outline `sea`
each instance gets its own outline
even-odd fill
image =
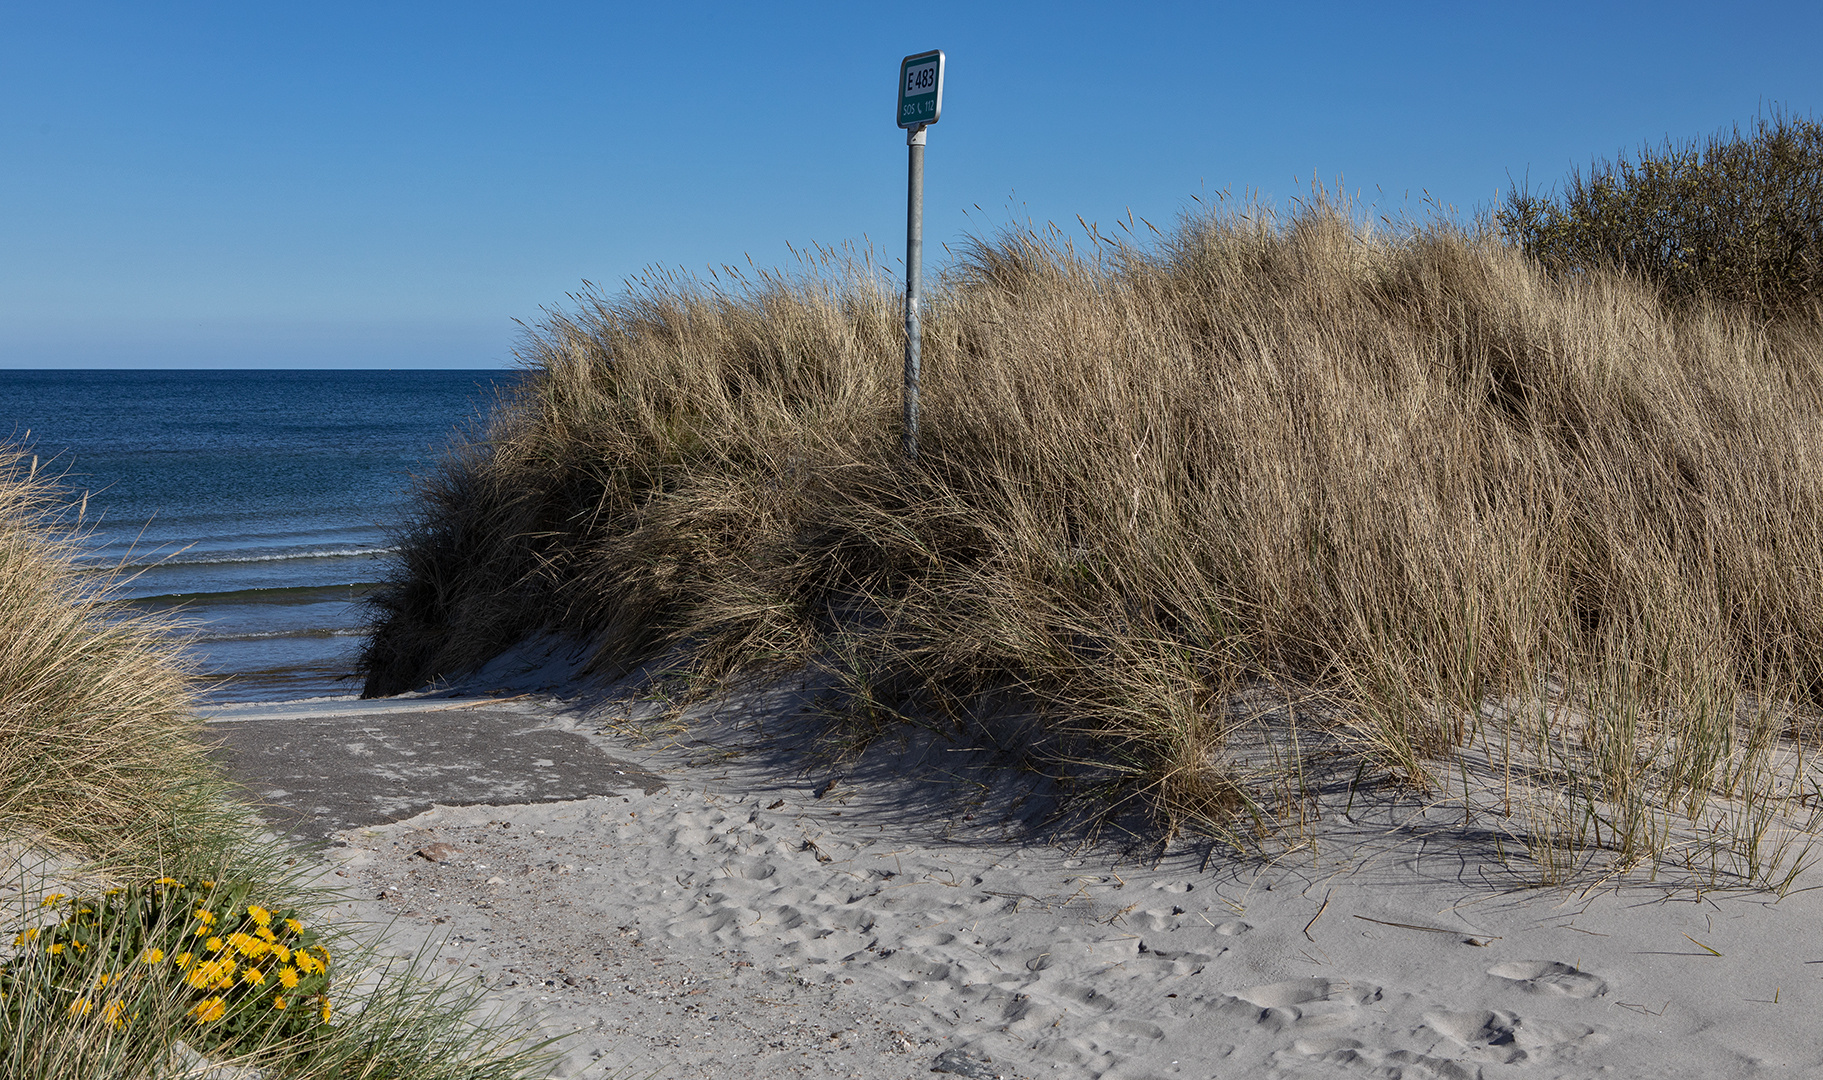
[[[42,472],[56,476],[85,536],[83,563],[100,575],[116,575],[114,589],[130,609],[155,612],[182,625],[175,637],[196,661],[204,702],[225,703],[359,694],[352,668],[362,639],[362,599],[386,575],[416,478],[427,475],[458,433],[476,430],[496,396],[523,376],[519,370],[351,370],[0,370],[0,438],[29,448]]]

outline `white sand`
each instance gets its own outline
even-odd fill
[[[353,895],[345,915],[395,923],[401,944],[448,934],[446,964],[482,975],[490,998],[552,1030],[572,1032],[560,1076],[924,1078],[938,1064],[966,1077],[1723,1077],[1823,1075],[1821,894],[1802,888],[1789,895],[1649,885],[1537,889],[1492,856],[1490,825],[1358,800],[1351,814],[1332,806],[1315,845],[1262,865],[1192,847],[1167,853],[1021,838],[1018,808],[1043,801],[995,766],[994,753],[940,740],[882,740],[861,761],[800,771],[805,758],[771,740],[792,733],[805,696],[786,691],[720,700],[656,743],[633,738],[625,716],[659,709],[571,688],[513,706],[597,736],[611,753],[643,763],[671,781],[663,792],[529,806],[440,807],[395,825],[354,831],[329,855]],[[516,685],[498,668],[477,685],[528,687],[549,673],[522,672]],[[413,854],[446,843],[442,862]]]

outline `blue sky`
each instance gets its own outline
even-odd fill
[[[926,263],[943,260],[943,245],[1020,220],[1110,223],[1130,212],[1165,226],[1202,194],[1228,189],[1280,205],[1319,177],[1391,212],[1422,213],[1423,192],[1465,214],[1490,205],[1510,176],[1553,184],[1572,166],[1666,137],[1704,136],[1776,102],[1806,116],[1823,112],[1823,6],[1812,4],[874,4],[48,3],[0,1],[0,367],[495,367],[509,365],[518,327],[590,280],[611,291],[647,266],[790,265],[792,246],[870,241],[894,266],[903,249],[905,146],[891,112],[899,57],[934,47],[948,54],[944,120],[930,131]]]

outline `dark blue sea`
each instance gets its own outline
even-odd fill
[[[129,577],[118,591],[136,607],[174,612],[190,625],[206,698],[215,701],[275,700],[359,693],[350,676],[360,641],[360,599],[383,575],[394,529],[403,521],[413,477],[427,474],[456,431],[477,425],[498,392],[521,377],[518,371],[0,371],[0,439],[26,444],[61,481],[89,531],[87,562],[101,570],[123,567]]]

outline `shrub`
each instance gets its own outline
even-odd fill
[[[1575,274],[1598,268],[1619,268],[1653,283],[1665,297],[1679,302],[1705,298],[1770,314],[1789,313],[1823,300],[1823,124],[1777,112],[1757,119],[1744,134],[1739,127],[1702,141],[1642,148],[1635,162],[1624,156],[1594,163],[1587,172],[1573,171],[1560,197],[1515,188],[1495,216],[1504,233],[1554,274]]]

